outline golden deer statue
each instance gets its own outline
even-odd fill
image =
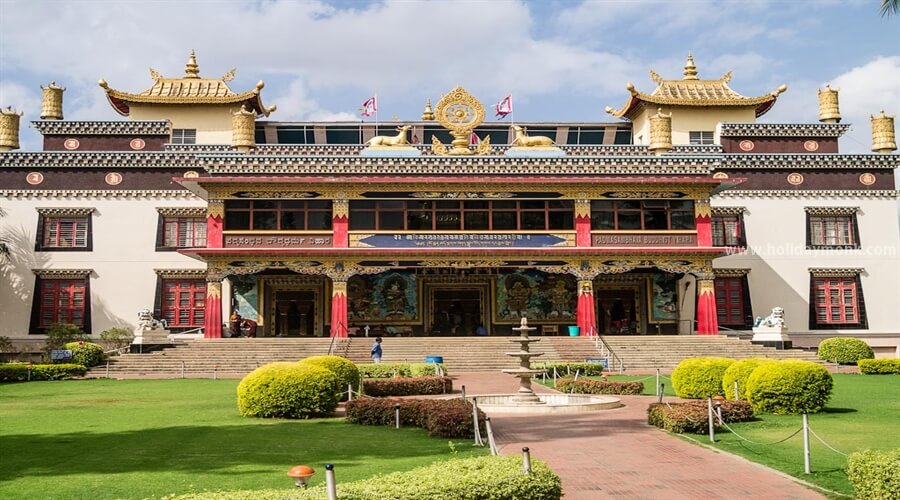
[[[515,137],[512,143],[515,146],[530,147],[553,146],[555,142],[546,136],[535,136],[531,137],[526,134],[526,129],[520,126],[515,126],[514,124],[513,128],[515,132]]]
[[[394,136],[376,136],[371,138],[367,143],[370,146],[398,146],[407,145],[408,143],[406,136],[408,131],[413,127],[405,125],[397,128],[398,134]]]

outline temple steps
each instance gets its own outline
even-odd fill
[[[330,338],[262,338],[258,339],[208,339],[179,343],[166,349],[142,354],[127,354],[109,359],[109,377],[181,377],[183,372],[185,377],[241,376],[264,364],[279,361],[296,361],[310,356],[327,354],[332,343]],[[738,359],[756,357],[818,361],[814,353],[800,350],[778,350],[755,345],[746,340],[724,336],[643,336],[621,337],[604,337],[612,349],[622,360],[627,373],[651,373],[658,368],[665,372],[671,371],[683,358],[698,356],[720,356]],[[518,366],[518,360],[504,354],[518,350],[518,343],[511,342],[513,337],[388,337],[384,339],[384,362],[421,362],[427,356],[442,356],[450,373],[507,369]],[[601,356],[592,338],[582,337],[548,336],[531,345],[531,351],[543,355],[533,358],[533,362],[550,361],[580,361]],[[358,363],[371,363],[369,352],[374,339],[362,337],[338,340],[334,344],[334,353]],[[105,377],[108,370],[104,364],[89,371],[88,377]],[[610,360],[612,371],[619,371],[619,365]]]

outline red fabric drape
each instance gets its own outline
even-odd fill
[[[224,246],[223,235],[223,218],[220,216],[208,216],[207,221],[207,248],[221,248]]]
[[[591,220],[589,216],[576,216],[575,220],[576,240],[576,246],[581,247],[588,247],[592,246],[591,235]]]
[[[698,280],[698,287],[697,314],[697,331],[698,335],[718,335],[718,324],[714,288],[712,280]]]
[[[697,233],[697,242],[698,246],[712,246],[712,236],[711,217],[707,215],[700,215],[695,218],[695,222]]]
[[[207,282],[207,288],[204,318],[204,338],[222,338],[222,315],[221,286],[221,282]]]
[[[592,284],[589,282],[579,282],[578,289],[578,297],[576,313],[576,321],[577,325],[580,329],[580,336],[592,336],[597,334],[595,308],[594,299],[592,291]]]
[[[341,338],[348,337],[348,330],[347,326],[348,320],[347,299],[346,294],[342,291],[335,291],[332,296],[331,329],[331,336]]]
[[[348,227],[348,216],[339,216],[333,218],[332,225],[333,233],[332,242],[332,246],[336,248],[345,248],[349,246]]]

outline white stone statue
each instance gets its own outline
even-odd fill
[[[138,329],[145,330],[167,329],[167,323],[165,319],[158,320],[153,317],[151,311],[148,309],[143,309],[138,311]]]
[[[783,328],[785,324],[785,318],[784,309],[781,307],[776,307],[772,309],[771,314],[760,322],[760,325],[770,327]]]
[[[774,307],[770,315],[764,318],[757,317],[753,327],[753,332],[752,343],[780,349],[790,349],[792,346],[792,342],[788,334],[788,330],[785,324],[785,310],[781,307]]]

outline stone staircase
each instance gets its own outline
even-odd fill
[[[144,354],[127,354],[109,359],[109,377],[187,377],[242,376],[263,364],[278,361],[295,361],[309,356],[327,354],[332,343],[330,338],[261,338],[257,339],[213,339],[184,342],[163,350]],[[726,336],[636,336],[632,337],[605,337],[606,341],[621,360],[627,373],[651,373],[658,368],[668,373],[684,358],[698,356],[720,356],[738,359],[757,357],[818,361],[814,353],[800,350],[781,351],[752,344],[748,341]],[[383,343],[383,362],[421,362],[426,356],[441,355],[450,373],[472,371],[491,371],[517,367],[517,360],[504,354],[516,350],[518,346],[510,342],[511,337],[386,337]],[[549,336],[531,346],[532,352],[543,353],[536,361],[580,361],[601,356],[592,338]],[[358,363],[369,363],[372,338],[352,338],[335,341],[333,352]],[[102,365],[88,372],[88,377],[106,377],[107,367]],[[611,371],[619,371],[619,364],[610,359]]]

